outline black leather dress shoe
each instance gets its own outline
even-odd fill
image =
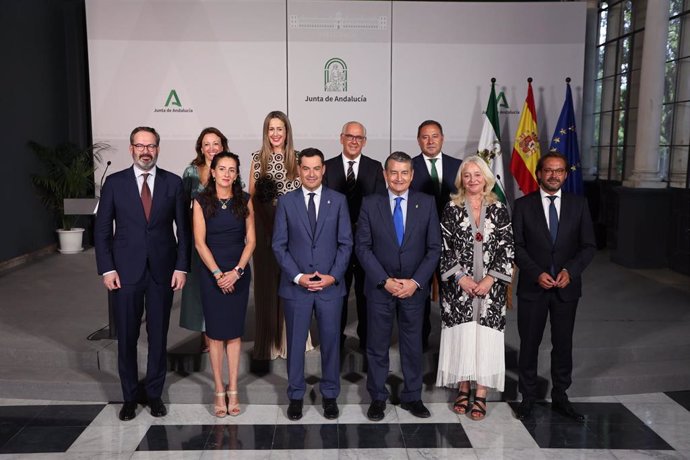
[[[518,407],[516,411],[516,417],[520,420],[524,420],[528,418],[532,415],[533,407],[534,403],[530,400],[522,400]]]
[[[298,420],[302,418],[303,403],[303,399],[291,399],[287,411],[287,415],[290,420]]]
[[[150,412],[153,417],[162,417],[167,415],[167,408],[159,397],[155,399],[151,399],[148,404],[150,408]]]
[[[373,421],[379,421],[384,418],[386,406],[386,402],[382,400],[374,400],[370,405],[367,412],[367,418]]]
[[[552,410],[564,416],[572,419],[576,421],[581,423],[585,421],[585,416],[575,410],[569,401],[559,402],[554,401],[552,404]]]
[[[339,409],[335,398],[331,399],[332,398],[324,398],[322,405],[324,412],[324,417],[327,419],[336,419],[339,415]]]
[[[131,420],[135,418],[136,414],[137,402],[124,402],[118,416],[121,421],[127,421]]]
[[[420,418],[429,418],[431,414],[427,408],[426,408],[421,400],[410,402],[403,402],[401,405],[402,409],[408,410],[413,416]]]

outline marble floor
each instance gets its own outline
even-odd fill
[[[136,419],[123,423],[116,417],[120,407],[118,403],[47,401],[0,399],[0,458],[131,459],[165,458],[186,459],[234,458],[241,459],[321,458],[430,459],[436,458],[471,459],[599,459],[690,458],[690,391],[583,398],[572,398],[575,408],[586,415],[586,423],[577,423],[552,412],[548,402],[539,404],[530,420],[518,421],[513,415],[514,402],[490,402],[488,416],[482,422],[454,414],[447,403],[430,403],[431,419],[417,419],[399,407],[389,404],[383,422],[370,422],[365,416],[367,405],[349,404],[340,406],[342,415],[336,420],[325,420],[319,406],[305,406],[304,418],[298,422],[288,421],[285,406],[265,405],[244,406],[241,416],[216,419],[210,412],[210,406],[195,404],[170,404],[167,417],[152,418],[145,407],[139,406]]]

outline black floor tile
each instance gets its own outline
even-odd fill
[[[156,425],[150,427],[142,440],[136,450],[139,451],[157,451],[180,450],[203,450],[205,446],[214,425]]]
[[[665,394],[671,398],[686,409],[690,411],[690,391],[676,391],[674,392],[666,392]]]
[[[26,426],[0,448],[0,453],[46,453],[65,452],[83,431],[86,427],[48,426]]]
[[[211,427],[211,431],[206,443],[205,450],[267,450],[272,448],[275,429],[277,428],[273,425],[216,425]]]
[[[29,426],[88,426],[98,414],[102,411],[105,406],[103,403],[96,405],[50,405],[45,407],[35,418],[30,421]]]
[[[597,437],[597,448],[606,449],[647,450],[672,450],[673,448],[647,426],[642,424],[600,424],[588,427]]]
[[[573,407],[579,412],[585,415],[587,425],[599,424],[629,424],[638,425],[644,423],[621,403],[573,403]]]
[[[366,448],[374,449],[393,448],[405,448],[400,425],[396,424],[338,424],[339,436],[339,449]]]
[[[561,448],[584,449],[592,449],[599,448],[599,439],[595,433],[590,430],[586,424],[574,422],[570,423],[524,423],[525,427],[534,439],[540,448]]]
[[[0,420],[0,449],[14,436],[22,429],[26,426],[26,424],[17,422],[11,421]]]
[[[277,425],[276,428],[273,449],[337,449],[339,446],[339,428],[337,424],[309,424],[307,425]]]
[[[406,449],[407,448],[468,448],[472,447],[470,442],[460,423],[430,423],[426,424],[400,424]]]
[[[11,422],[26,425],[47,407],[47,405],[33,405],[29,406],[0,406],[0,420],[3,422]]]

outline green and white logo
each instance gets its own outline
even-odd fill
[[[193,109],[188,107],[183,107],[180,98],[177,92],[174,88],[169,91],[163,107],[154,108],[154,112],[159,113],[189,113],[193,112]]]
[[[324,67],[324,91],[329,92],[346,92],[348,88],[348,72],[346,62],[339,58],[331,58],[326,63]]]
[[[509,109],[509,106],[506,99],[505,95],[503,91],[501,91],[497,97],[497,103],[499,107],[505,109]]]
[[[180,100],[175,89],[171,89],[165,103],[165,107],[169,107],[171,105],[178,107],[182,107]]]

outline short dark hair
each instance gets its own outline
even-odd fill
[[[433,125],[437,127],[441,133],[442,136],[443,134],[443,129],[440,123],[434,120],[425,120],[419,125],[417,134],[417,138],[419,138],[421,132],[422,131],[420,130],[426,126]]]
[[[400,151],[395,151],[389,155],[385,161],[384,166],[386,170],[389,163],[389,161],[393,161],[405,163],[412,163],[412,159],[407,153]]]
[[[322,152],[318,149],[314,148],[308,148],[301,150],[298,156],[298,164],[301,165],[302,163],[302,158],[305,157],[313,157],[317,156],[321,159],[321,163],[324,164],[325,162],[324,156]]]
[[[540,157],[536,166],[536,171],[541,171],[543,168],[543,164],[546,159],[553,158],[561,159],[565,165],[565,169],[568,170],[569,168],[569,164],[567,159],[564,155],[559,152],[555,150],[551,150]]]
[[[134,137],[137,133],[142,131],[151,133],[155,136],[157,145],[160,145],[160,136],[154,128],[150,127],[142,126],[140,126],[133,129],[130,135],[130,145],[133,145],[134,141]]]

